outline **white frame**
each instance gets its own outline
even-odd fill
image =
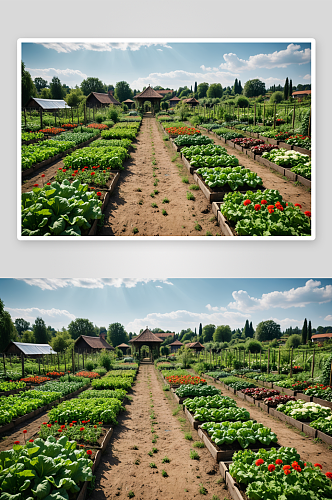
[[[312,38],[19,38],[17,42],[17,239],[21,241],[84,241],[111,241],[116,240],[125,241],[140,240],[144,241],[149,240],[157,241],[162,240],[183,240],[197,241],[216,240],[221,242],[230,241],[281,241],[285,240],[298,241],[304,241],[315,240],[316,236],[316,41]],[[204,238],[204,236],[90,236],[75,237],[71,236],[53,236],[49,239],[42,236],[21,236],[21,116],[21,62],[22,52],[21,48],[23,43],[50,43],[54,42],[71,43],[81,43],[85,42],[100,43],[110,42],[119,43],[124,42],[132,43],[137,42],[162,43],[311,43],[311,86],[312,90],[311,105],[311,127],[312,149],[311,154],[312,168],[311,210],[312,214],[311,223],[311,236],[253,236],[221,237],[215,236]]]

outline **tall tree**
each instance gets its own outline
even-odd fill
[[[265,95],[266,91],[265,87],[265,83],[258,79],[252,79],[254,80],[249,80],[245,83],[243,92],[246,97],[256,97],[261,95]]]
[[[268,321],[263,321],[258,324],[256,330],[255,334],[255,338],[259,341],[273,340],[275,338],[280,338],[281,335],[280,326],[272,320],[266,320]]]
[[[239,93],[238,90],[238,81],[236,77],[233,87],[233,91],[235,95]]]
[[[291,99],[292,97],[293,88],[291,87],[293,87],[292,84],[292,79],[290,79],[289,88],[289,95],[288,99]]]
[[[230,326],[228,325],[222,325],[217,327],[214,333],[213,338],[214,342],[228,342],[230,341],[232,336],[232,332]]]
[[[128,83],[124,81],[121,81],[116,83],[115,90],[115,95],[116,99],[120,102],[122,102],[133,97],[133,93]]]
[[[87,96],[92,92],[97,92],[104,93],[104,85],[100,79],[92,77],[89,77],[82,81],[80,86],[82,91],[85,96]]]
[[[311,324],[311,320],[309,320],[308,328],[307,333],[307,342],[310,342],[311,343],[312,328]]]
[[[199,327],[199,336],[202,336],[202,325],[200,322]]]
[[[243,90],[241,83],[241,80],[239,80],[238,85],[238,93],[241,94]]]
[[[304,323],[302,329],[302,336],[301,341],[302,339],[302,344],[306,344],[307,342],[307,337],[308,331],[307,324],[307,320],[305,317]]]
[[[249,331],[250,329],[250,338],[253,338],[254,336],[254,332],[255,334],[253,327],[252,322],[250,322]]]
[[[76,88],[78,89],[71,89],[69,93],[68,92],[64,99],[68,105],[68,106],[76,108],[85,98],[83,92],[80,88]]]
[[[41,90],[40,97],[43,99],[52,99],[52,94],[50,88],[44,88]]]
[[[19,336],[21,336],[24,331],[29,330],[31,324],[24,319],[22,318],[17,318],[14,323],[14,324]]]
[[[119,323],[112,323],[114,324],[110,324],[108,329],[107,338],[108,343],[115,347],[121,344],[121,343],[125,343],[128,339],[127,333],[125,331],[124,326]]]
[[[58,77],[54,76],[50,84],[50,89],[52,94],[52,98],[55,99],[63,99],[64,95],[64,93],[62,85],[60,80]]]
[[[212,341],[214,332],[215,332],[215,325],[211,324],[209,324],[204,326],[202,332],[203,336],[203,340],[204,342],[208,342]]]
[[[210,85],[206,82],[203,82],[199,84],[197,88],[198,97],[201,98],[202,98],[206,97],[209,86]]]
[[[194,93],[197,93],[197,82],[195,82],[194,87]]]
[[[42,90],[40,89],[46,88],[47,86],[47,81],[40,77],[36,77],[34,80],[34,84],[38,93]]]
[[[95,330],[93,323],[88,320],[88,319],[77,318],[71,322],[68,326],[68,331],[71,337],[75,340],[81,336],[81,335],[94,336],[96,335]]]
[[[36,343],[36,340],[33,331],[28,330],[23,332],[21,338],[21,342],[26,343]]]
[[[30,74],[25,68],[25,65],[22,60],[21,65],[21,86],[22,96],[21,103],[22,101],[22,106],[25,106],[30,98],[32,97],[36,97],[37,95],[37,91]]]
[[[33,331],[36,341],[36,343],[41,344],[47,344],[48,342],[48,338],[46,325],[44,321],[41,317],[37,317],[34,324],[33,325]]]
[[[207,97],[210,98],[221,98],[223,94],[223,89],[220,83],[215,83],[210,85],[207,91]]]
[[[250,333],[250,328],[248,318],[245,323],[245,325],[243,333],[243,337],[245,338],[251,336],[249,335]]]
[[[56,336],[52,339],[51,344],[54,351],[59,352],[64,352],[68,347],[74,343],[74,342],[69,333],[67,332],[57,332]]]
[[[3,352],[11,340],[14,340],[17,333],[11,318],[10,314],[4,310],[4,303],[0,298],[0,333],[1,331],[0,340],[0,352]]]
[[[287,76],[286,79],[284,87],[284,100],[288,100],[289,94],[289,81]]]

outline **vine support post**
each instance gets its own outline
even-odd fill
[[[270,348],[268,348],[268,353],[267,368],[267,374],[269,374],[270,366]]]
[[[275,102],[274,109],[274,125],[273,127],[275,130],[276,126],[276,104]]]
[[[262,365],[261,364],[262,352],[260,349],[260,370],[261,372]]]
[[[75,371],[75,361],[74,352],[74,348],[72,351],[72,372],[74,375]]]
[[[294,103],[293,110],[292,125],[293,133],[294,133],[295,117],[295,105]]]
[[[6,372],[5,359],[5,355],[3,352],[3,366],[4,374],[6,377]]]
[[[315,347],[313,351],[312,366],[311,373],[311,377],[313,380],[314,374],[315,358]]]
[[[331,360],[330,375],[329,384],[331,387],[332,383],[332,362]]]
[[[293,346],[291,349],[290,364],[290,377],[292,377],[293,373]]]
[[[250,370],[250,351],[249,349],[248,356],[248,366]]]
[[[24,361],[24,355],[25,354],[21,353],[21,360],[22,374],[22,378],[23,378],[25,374]]]
[[[280,347],[279,345],[278,360],[278,375],[280,375],[280,358],[281,356]]]

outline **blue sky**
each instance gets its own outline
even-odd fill
[[[145,41],[127,42],[93,41],[88,39],[83,42],[64,42],[60,39],[56,41],[39,43],[22,43],[22,58],[33,79],[40,76],[50,82],[53,76],[59,77],[61,82],[73,87],[80,84],[85,77],[97,77],[105,83],[114,85],[119,81],[126,80],[133,89],[141,90],[150,83],[152,87],[158,85],[176,89],[180,86],[194,86],[194,82],[221,83],[223,87],[234,84],[235,78],[241,79],[242,86],[249,79],[258,78],[265,82],[267,88],[274,84],[283,86],[286,76],[293,80],[293,85],[311,83],[311,54],[310,43],[242,43],[238,42],[224,43],[157,42]]]
[[[65,327],[76,318],[87,318],[96,325],[108,327],[110,323],[119,322],[125,326],[127,332],[138,332],[143,327],[168,329],[177,332],[187,328],[198,329],[199,323],[206,324],[212,323],[216,325],[229,324],[233,329],[244,326],[246,319],[253,322],[254,327],[262,320],[272,319],[281,325],[282,330],[290,326],[302,327],[304,317],[312,321],[313,327],[332,325],[332,279],[233,279],[187,278],[179,279],[91,278],[87,279],[75,278],[28,278],[26,279],[0,279],[0,296],[13,320],[23,317],[32,324],[39,315],[45,320],[46,324],[58,329]]]

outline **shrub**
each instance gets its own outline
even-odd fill
[[[245,344],[246,350],[251,352],[252,353],[257,353],[261,351],[262,349],[262,345],[259,341],[255,340],[250,340]]]
[[[95,117],[95,121],[98,123],[102,123],[104,119],[103,115],[99,114],[96,114]]]
[[[280,103],[283,99],[283,93],[280,91],[276,91],[271,95],[270,100],[271,103]]]
[[[296,348],[297,347],[301,344],[302,340],[300,335],[294,334],[287,339],[285,347],[289,349],[289,348],[294,347]]]
[[[87,362],[86,360],[85,368],[89,371],[93,371],[94,367],[94,363],[90,360],[88,360]]]
[[[105,350],[103,350],[100,356],[99,361],[100,365],[108,371],[111,369],[112,365],[112,360],[111,358]]]
[[[249,101],[246,97],[242,96],[238,96],[235,101],[235,105],[240,107],[241,108],[247,108],[249,103]]]

